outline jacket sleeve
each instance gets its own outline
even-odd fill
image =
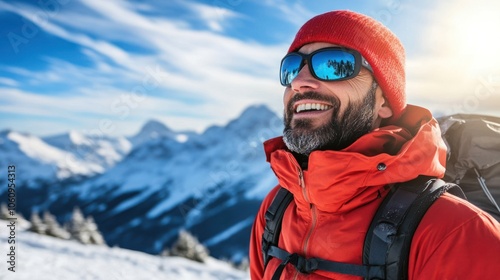
[[[280,186],[277,186],[268,194],[262,203],[258,213],[257,213],[252,229],[250,239],[249,257],[250,265],[250,275],[252,280],[258,280],[263,279],[264,273],[264,264],[263,260],[261,243],[262,237],[264,231],[265,223],[265,214],[267,210],[275,196]]]
[[[493,218],[473,205],[450,195],[446,195],[436,201],[426,214],[415,234],[410,255],[409,279],[500,279],[500,267],[498,263],[500,256],[500,224]]]

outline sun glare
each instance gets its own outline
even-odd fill
[[[460,59],[464,59],[469,71],[479,72],[492,71],[498,71],[500,63],[500,54],[499,50],[500,42],[500,18],[496,12],[500,9],[496,9],[477,11],[470,11],[465,9],[461,9],[454,21],[453,32],[454,37],[451,43],[453,44],[452,48],[455,50]]]

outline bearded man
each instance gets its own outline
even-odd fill
[[[250,273],[252,279],[362,279],[348,273],[315,268],[305,271],[298,260],[319,259],[338,263],[362,265],[364,241],[371,221],[384,198],[397,183],[410,181],[420,176],[443,177],[445,171],[446,147],[440,136],[438,123],[427,109],[406,103],[405,82],[405,54],[401,42],[389,29],[370,17],[349,11],[333,11],[313,17],[301,27],[281,63],[280,81],[284,88],[284,136],[264,142],[267,159],[280,184],[270,192],[263,202],[253,226],[250,244]],[[499,279],[500,267],[496,264],[500,251],[500,226],[493,218],[464,200],[447,193],[437,199],[428,210],[419,224],[412,239],[408,267],[407,279]],[[266,212],[281,187],[287,190],[294,196],[283,215],[279,242],[271,258],[264,260],[262,238],[266,224]]]

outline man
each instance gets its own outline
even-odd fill
[[[267,158],[281,186],[293,193],[293,199],[284,214],[278,248],[305,258],[316,258],[348,264],[362,264],[363,243],[371,221],[381,202],[395,183],[409,181],[421,175],[441,178],[445,173],[446,148],[441,138],[438,124],[429,111],[423,108],[406,104],[405,91],[404,48],[393,33],[374,19],[349,11],[333,11],[312,18],[298,32],[281,64],[280,80],[285,87],[284,98],[284,136],[266,141],[265,148]],[[408,279],[499,279],[500,267],[497,262],[500,255],[500,225],[492,218],[466,201],[446,193],[429,208],[419,225],[412,240],[408,268]],[[264,231],[265,213],[279,189],[276,186],[264,200],[253,226],[250,249],[250,270],[252,279],[360,279],[356,276],[321,270],[303,273],[286,260],[273,257],[265,266],[262,254],[262,235]]]

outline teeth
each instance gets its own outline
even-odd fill
[[[305,103],[307,104],[302,104],[298,105],[296,109],[296,113],[298,113],[302,111],[313,110],[318,110],[322,111],[330,108],[332,107],[327,105],[315,103]]]

